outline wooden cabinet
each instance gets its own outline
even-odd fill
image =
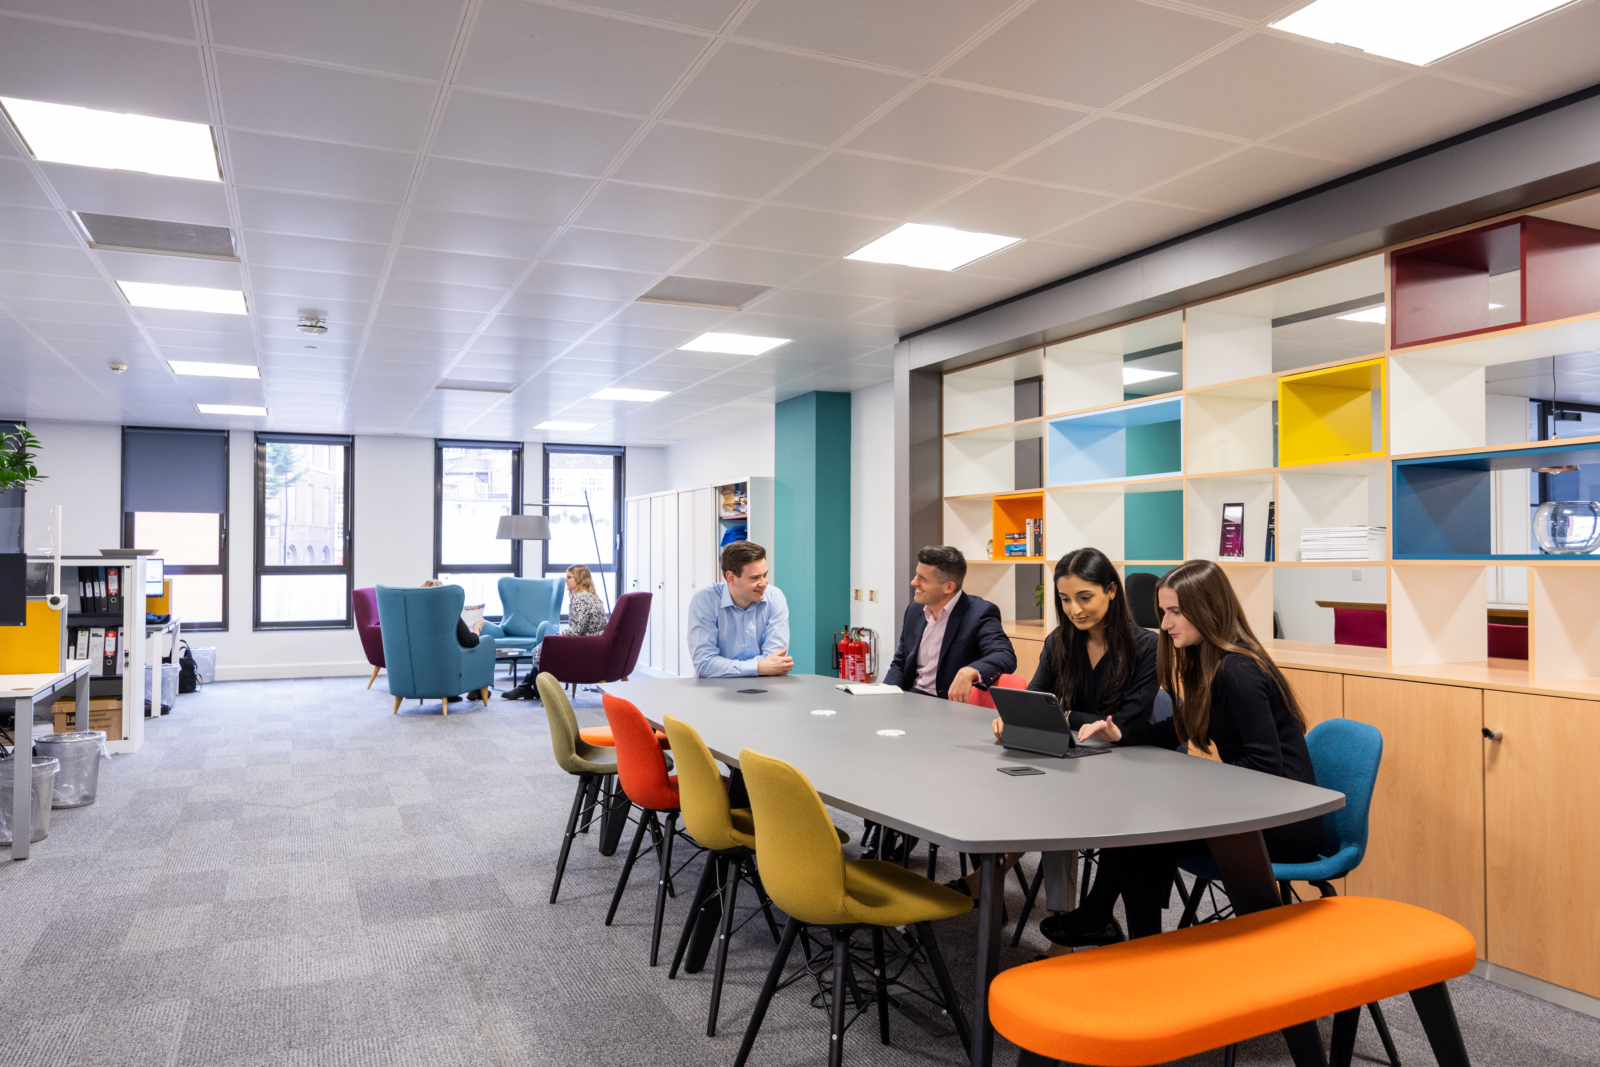
[[[1370,815],[1368,847],[1364,862],[1346,878],[1349,893],[1409,902],[1455,919],[1475,935],[1481,958],[1485,950],[1483,716],[1483,690],[1349,675],[1344,678],[1344,717],[1376,726],[1383,733],[1384,749]]]
[[[1307,719],[1308,729],[1325,720],[1344,716],[1344,676],[1336,673],[1290,669],[1281,669]]]
[[[1600,875],[1600,778],[1593,765],[1600,748],[1600,703],[1491,691],[1485,693],[1483,725],[1503,733],[1502,741],[1483,740],[1488,944],[1488,961],[1593,996],[1600,996],[1600,909],[1594,898]]]

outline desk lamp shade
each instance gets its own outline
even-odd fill
[[[552,537],[548,519],[545,515],[507,515],[500,517],[496,537],[498,539],[529,540],[548,540]]]

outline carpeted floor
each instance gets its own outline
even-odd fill
[[[55,814],[50,835],[24,864],[0,861],[0,1064],[23,1065],[400,1067],[731,1064],[773,946],[759,921],[736,936],[719,1037],[702,1035],[710,972],[671,980],[646,964],[653,877],[640,868],[612,928],[601,923],[623,856],[599,857],[591,837],[578,839],[559,905],[546,903],[573,782],[553,765],[541,706],[495,699],[488,708],[466,704],[446,718],[411,701],[397,717],[382,686],[338,679],[217,684],[180,699],[172,716],[149,722],[144,750],[103,763],[98,804]],[[1563,1067],[1600,1062],[1600,1021],[1467,977],[1451,984],[1469,1048],[1478,1065]],[[825,1061],[828,1024],[799,984],[776,998],[751,1063],[809,1065]],[[961,1064],[960,1045],[897,1015],[892,1047],[878,1044],[870,1016],[847,1036],[846,1061],[857,1065]],[[1404,1063],[1433,1062],[1408,1000],[1384,1004]],[[943,923],[939,932],[959,990],[969,991],[974,920]],[[1289,1064],[1287,1050],[1275,1034],[1242,1047],[1241,1064]],[[668,951],[686,910],[693,870],[666,918]],[[1382,1048],[1364,1020],[1356,1049],[1362,1062],[1382,1062]],[[1044,946],[1032,928],[1002,963],[1023,963]],[[601,722],[598,693],[579,699],[585,723]],[[1150,990],[1151,1012],[1183,990]],[[1016,1053],[1001,1041],[995,1062],[1010,1067]],[[954,876],[954,857],[942,857],[941,878]],[[1012,882],[1009,909],[1020,912],[1021,893]],[[1221,1064],[1217,1051],[1187,1062]],[[841,818],[841,825],[859,838],[859,822]]]

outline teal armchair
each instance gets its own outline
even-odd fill
[[[503,607],[502,621],[499,625],[485,621],[483,633],[494,637],[499,648],[538,648],[547,634],[559,633],[561,613],[565,594],[565,582],[561,579],[529,579],[506,577],[499,579],[497,586]]]
[[[496,639],[481,635],[478,647],[462,648],[455,633],[466,596],[462,587],[453,585],[425,588],[377,586],[376,594],[389,687],[397,714],[403,698],[439,699],[447,715],[446,698],[480,690],[487,701],[487,690],[494,680]]]

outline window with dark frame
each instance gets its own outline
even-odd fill
[[[543,486],[551,530],[551,540],[540,543],[543,576],[562,577],[570,565],[583,564],[589,567],[608,611],[615,603],[619,587],[621,510],[624,476],[624,448],[616,447],[547,444],[545,448]]]
[[[353,470],[353,438],[340,435],[257,433],[255,450],[256,524],[255,537],[254,630],[352,628],[351,591],[353,580],[352,480]]]
[[[487,617],[498,619],[503,614],[497,584],[501,577],[521,575],[523,542],[496,538],[500,517],[520,512],[522,505],[522,444],[438,439],[436,445],[434,552],[434,578],[464,587],[467,605],[483,604]]]
[[[171,586],[170,613],[181,619],[185,631],[222,631],[228,629],[228,431],[124,426],[122,454],[122,548],[151,548],[164,562],[164,573]]]

